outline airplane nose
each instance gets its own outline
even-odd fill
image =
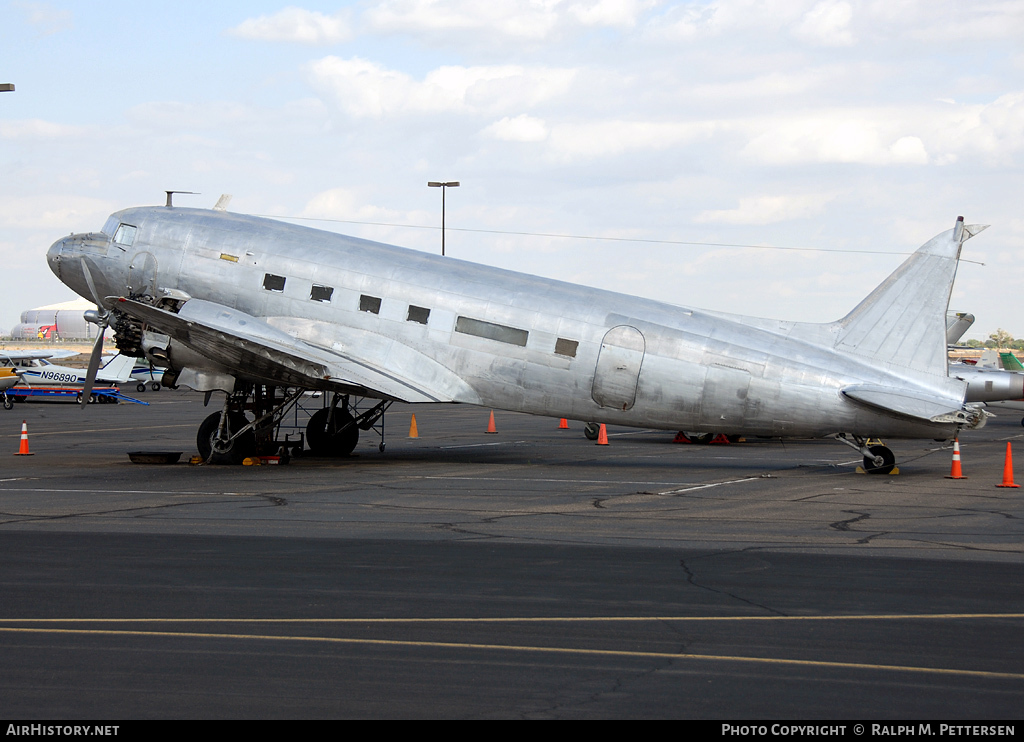
[[[61,277],[60,268],[60,264],[63,256],[65,241],[65,237],[52,244],[47,253],[47,262],[52,272],[59,278]]]

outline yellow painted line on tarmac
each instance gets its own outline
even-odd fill
[[[78,618],[0,618],[0,625],[31,623],[43,624],[54,623],[72,624],[107,623],[141,624],[146,623],[194,623],[213,624],[236,623],[291,624],[304,623],[345,624],[492,623],[586,623],[667,622],[724,622],[765,621],[795,622],[802,621],[913,620],[1024,619],[1024,613],[945,613],[941,614],[856,614],[800,616],[587,616],[578,617],[558,616],[524,617],[410,617],[406,618],[384,617],[341,618],[200,618],[181,617],[118,618],[108,617]]]
[[[79,435],[89,433],[97,433],[108,434],[114,432],[120,432],[142,430],[161,430],[175,428],[194,428],[196,424],[178,424],[176,425],[163,425],[137,426],[117,428],[89,429],[78,429],[55,431],[50,431],[38,432],[30,430],[29,433],[30,439],[34,437],[64,435]],[[0,437],[9,438],[20,438],[20,429],[18,433],[10,434],[6,434]]]
[[[639,659],[682,660],[741,663],[838,669],[864,670],[999,679],[1024,680],[1024,674],[941,668],[775,658],[621,650],[513,645],[346,638],[306,636],[287,636],[213,633],[209,632],[181,632],[74,629],[20,628],[0,628],[0,633],[45,633],[49,634],[197,639],[224,639],[395,647],[538,653],[567,655]]]

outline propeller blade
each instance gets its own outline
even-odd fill
[[[100,326],[98,335],[90,357],[85,383],[80,402],[83,408],[89,401],[96,378],[102,354],[104,327]]]
[[[81,259],[81,263],[84,277],[89,288],[92,296],[97,306],[97,310],[102,314],[105,310],[92,276],[87,262],[84,256]]]

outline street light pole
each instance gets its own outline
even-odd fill
[[[432,181],[427,184],[430,187],[440,187],[442,190],[442,256],[445,256],[445,195],[447,187],[459,187],[461,183],[457,181],[447,182],[436,182]]]

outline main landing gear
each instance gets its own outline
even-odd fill
[[[318,411],[311,416],[306,428],[306,439],[313,454],[321,456],[341,457],[348,456],[357,445],[360,430],[369,431],[382,417],[392,401],[381,401],[370,409],[360,414],[350,402],[350,396],[335,394],[330,405]],[[381,439],[379,446],[381,452],[385,451],[383,424],[380,431]]]
[[[241,464],[247,457],[280,455],[300,456],[305,446],[300,432],[297,442],[286,435],[284,442],[278,439],[282,421],[306,390],[302,389],[282,389],[266,385],[238,384],[234,392],[226,396],[222,410],[209,415],[200,426],[197,435],[197,447],[204,462],[216,464]],[[314,413],[307,424],[304,438],[314,455],[340,457],[349,455],[357,444],[360,430],[370,430],[380,420],[392,401],[381,401],[369,410],[359,412],[346,395],[334,394],[330,405]],[[383,427],[382,423],[380,427],[380,450],[384,452]],[[251,422],[246,412],[251,412],[254,418]]]
[[[853,441],[847,439],[846,434],[836,434],[835,439],[862,453],[864,462],[863,469],[867,474],[891,474],[896,468],[896,461],[894,453],[887,447],[878,443],[872,444],[872,439],[867,439],[857,436],[852,436]]]

